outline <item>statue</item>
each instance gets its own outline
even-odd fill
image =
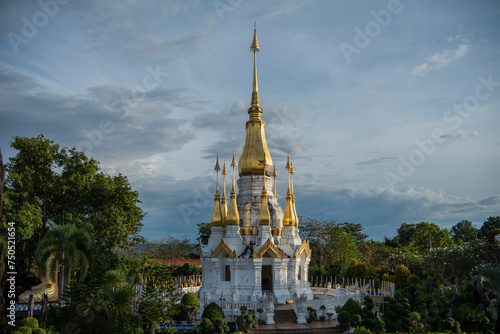
[[[43,275],[37,266],[35,269],[35,276],[41,280],[41,283],[35,286],[32,286],[31,289],[26,291],[19,295],[18,300],[19,303],[28,303],[29,301],[30,295],[33,295],[34,302],[42,302],[43,295],[46,294],[48,295],[48,301],[55,301],[59,298],[59,294],[57,280],[57,272],[55,275],[54,282],[50,279],[48,274]],[[50,257],[47,261],[47,267],[49,267],[49,263],[54,260]]]

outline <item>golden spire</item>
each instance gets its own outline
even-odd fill
[[[252,112],[259,112],[254,116],[260,118],[260,114],[262,113],[262,109],[260,107],[259,97],[258,90],[257,69],[256,60],[256,53],[260,50],[257,39],[256,28],[256,21],[254,27],[254,37],[250,49],[254,54],[254,59],[253,82],[253,87],[251,107],[249,110],[250,115],[252,116]]]
[[[265,134],[265,123],[261,120],[262,109],[260,106],[259,98],[257,74],[256,53],[260,50],[257,39],[256,28],[254,28],[254,37],[250,49],[254,54],[253,83],[253,87],[251,103],[251,107],[248,109],[249,119],[246,124],[246,138],[245,143],[239,164],[239,176],[252,175],[262,175],[263,169],[269,177],[272,172],[272,159],[268,149]],[[266,165],[262,164],[263,157],[265,157]]]
[[[261,204],[261,209],[259,219],[259,225],[262,226],[270,226],[270,214],[268,204],[268,200],[267,191],[265,183],[266,174],[265,176],[265,171],[264,169],[263,178],[263,186],[261,198],[262,199]],[[266,165],[266,161],[264,156],[263,164]]]
[[[273,172],[273,191],[275,198],[276,196],[276,178],[278,175],[277,173],[275,164],[274,163]]]
[[[221,209],[222,225],[225,226],[225,222],[227,217],[227,206],[226,187],[225,180],[227,173],[225,162],[226,161],[224,161],[221,175],[223,176],[223,193],[221,203]]]
[[[231,189],[230,202],[229,209],[227,215],[226,222],[226,226],[229,225],[239,225],[239,215],[237,207],[236,197],[235,184],[235,168],[237,165],[235,158],[235,154],[233,150],[233,157],[232,161],[231,166],[233,169],[232,190]]]
[[[294,219],[292,203],[292,199],[290,187],[290,167],[289,156],[288,156],[286,168],[288,171],[287,180],[288,186],[287,184],[286,202],[284,214],[283,219],[283,226],[289,226],[294,224]]]
[[[290,169],[291,185],[291,189],[292,205],[294,220],[294,226],[298,228],[298,216],[296,211],[295,202],[295,198],[293,188],[293,175],[295,172],[293,167],[293,163],[291,160],[290,165]]]
[[[214,170],[215,170],[217,175],[216,182],[216,189],[214,201],[214,206],[212,218],[211,223],[212,221],[212,226],[221,226],[222,224],[222,218],[220,204],[220,196],[218,186],[218,173],[220,169],[218,158],[218,154],[217,157],[216,164]]]

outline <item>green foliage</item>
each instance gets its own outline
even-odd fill
[[[394,274],[393,281],[396,285],[396,289],[401,289],[407,286],[408,279],[411,274],[410,270],[405,266],[403,265],[397,265]]]
[[[471,221],[466,220],[462,220],[451,228],[451,232],[453,241],[457,244],[466,243],[471,241],[477,238],[478,230],[473,226]]]
[[[480,229],[479,233],[480,237],[484,239],[488,242],[493,244],[495,243],[494,238],[495,235],[500,234],[500,216],[495,216],[497,217],[490,216],[483,224]]]
[[[351,298],[349,298],[341,309],[343,311],[347,311],[350,313],[351,317],[357,314],[361,316],[363,313],[362,309],[358,302]]]
[[[24,326],[28,327],[32,329],[40,327],[39,326],[38,321],[36,318],[28,317],[30,318],[25,318],[20,321],[20,326]]]
[[[353,334],[368,334],[372,332],[368,329],[362,326],[361,327],[357,327],[354,331]]]
[[[253,318],[251,314],[245,314],[238,316],[236,319],[236,323],[238,327],[238,329],[244,333],[252,333],[251,329],[256,329],[257,327],[257,321]]]
[[[192,318],[193,314],[197,312],[199,309],[199,302],[197,297],[196,294],[192,293],[186,293],[181,299],[181,304],[186,308],[187,314],[187,319],[189,324],[192,323]]]
[[[199,223],[198,225],[197,223],[198,229],[198,237],[196,240],[200,243],[204,245],[208,244],[208,240],[211,234],[211,223]]]
[[[354,258],[361,259],[361,254],[358,249],[358,241],[364,240],[367,236],[361,232],[362,228],[361,224],[337,223],[333,220],[328,221],[308,218],[300,218],[300,232],[303,239],[309,240],[312,251],[311,266],[318,266],[324,268],[328,271],[334,271],[334,273],[344,275],[347,271],[350,263]]]
[[[23,326],[18,328],[19,332],[23,334],[32,334],[32,328],[25,326]]]
[[[460,323],[461,329],[467,332],[480,332],[483,328],[485,324],[485,313],[481,311],[476,307],[469,304],[464,304],[457,308],[454,312],[454,319]],[[490,321],[486,317],[486,320]]]
[[[211,302],[204,310],[202,314],[202,318],[206,318],[210,320],[213,324],[214,323],[216,319],[220,319],[221,318],[225,319],[225,317],[224,313],[219,305],[214,302]]]
[[[32,334],[46,334],[46,330],[42,328],[35,328],[32,330]]]
[[[214,328],[213,324],[210,320],[206,318],[202,318],[199,328],[200,328],[200,334],[213,334],[214,332]]]
[[[337,319],[340,324],[343,325],[350,323],[351,319],[351,315],[349,311],[343,310],[338,313],[338,317]]]
[[[348,272],[349,277],[361,279],[374,279],[378,278],[378,275],[374,268],[370,266],[365,263],[361,262],[356,259],[352,259],[352,260],[349,267]]]
[[[362,319],[360,315],[359,314],[355,314],[351,316],[351,323],[352,327],[359,327],[362,323]]]

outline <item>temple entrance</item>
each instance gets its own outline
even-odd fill
[[[262,291],[268,291],[272,292],[272,265],[263,265],[262,268],[262,281],[261,279],[262,287]]]

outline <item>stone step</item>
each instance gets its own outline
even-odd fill
[[[274,320],[276,324],[287,323],[295,323],[297,322],[297,318],[295,313],[293,309],[288,309],[290,310],[275,310],[274,316]]]
[[[342,327],[338,326],[339,327],[332,327],[316,328],[312,327],[302,328],[304,327],[296,328],[287,327],[285,328],[259,329],[253,329],[254,334],[281,334],[285,333],[302,334],[338,334],[345,333],[347,328]]]

